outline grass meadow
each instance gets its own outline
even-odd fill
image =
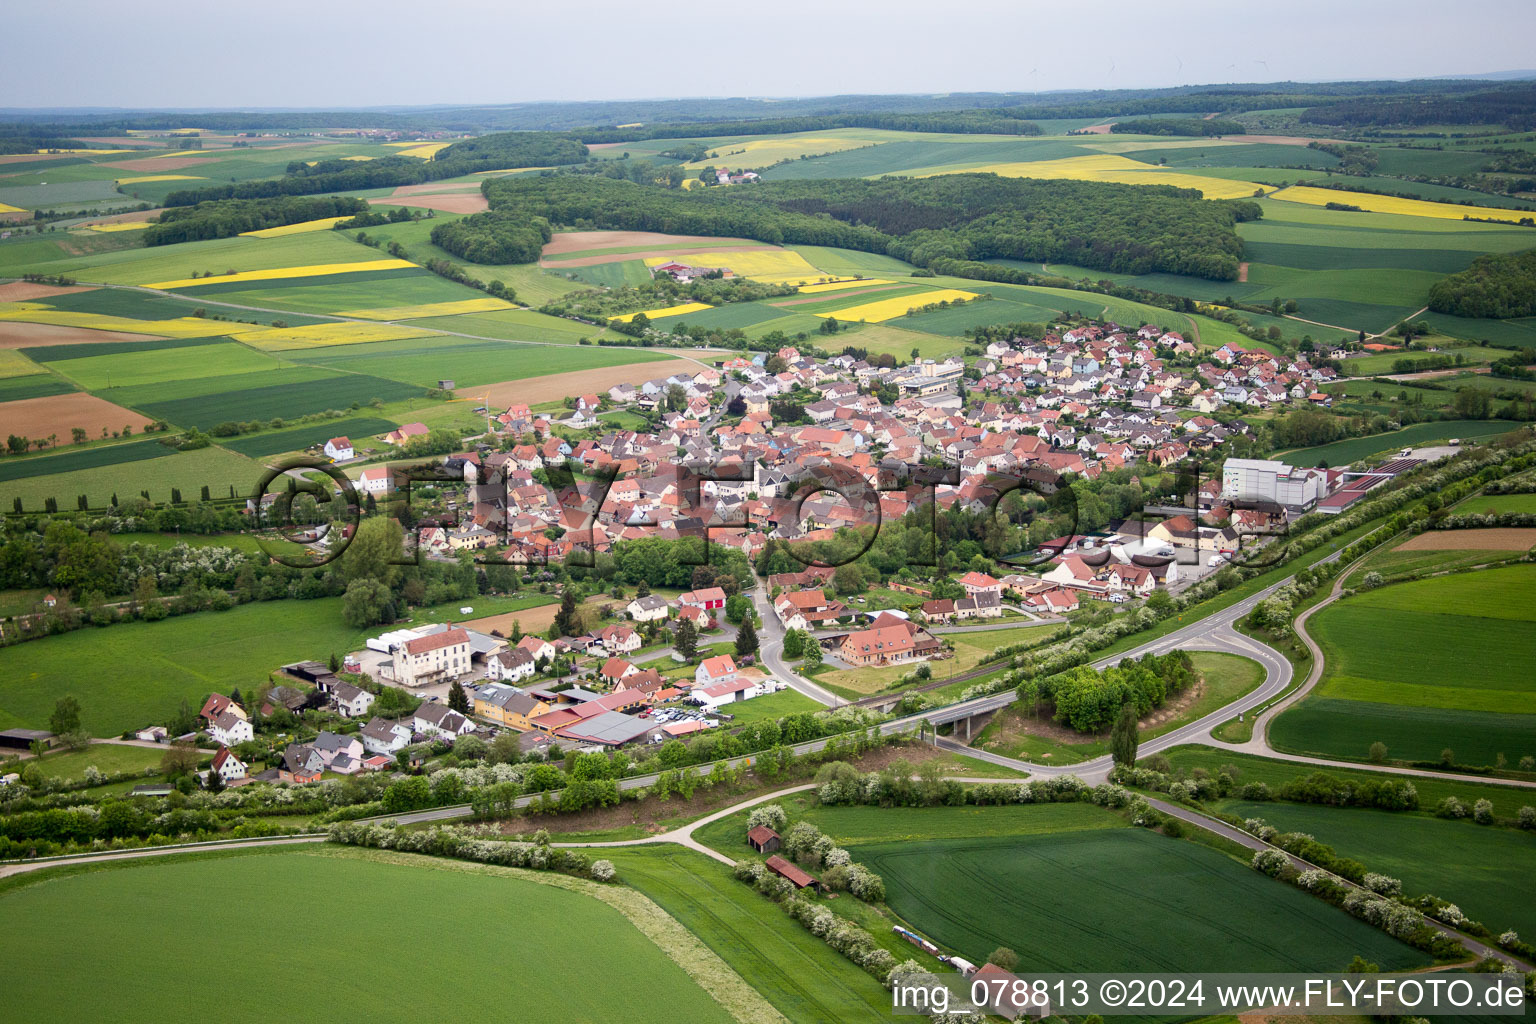
[[[1366,865],[1369,870],[1401,878],[1408,893],[1431,893],[1454,902],[1471,918],[1487,925],[1497,934],[1512,927],[1522,935],[1536,934],[1536,845],[1530,837],[1512,829],[1484,827],[1467,820],[1453,821],[1425,814],[1295,804],[1230,801],[1219,809],[1243,817],[1260,817],[1283,831],[1303,831]]]
[[[124,445],[101,446],[34,459],[0,462],[0,471],[13,471],[15,467],[26,466],[27,476],[0,480],[0,504],[9,509],[14,497],[20,497],[26,510],[41,510],[47,497],[58,498],[60,509],[74,508],[77,496],[85,493],[92,508],[107,506],[113,493],[124,499],[147,489],[155,502],[169,501],[172,487],[180,489],[186,499],[195,500],[203,485],[208,485],[213,495],[228,497],[230,485],[237,494],[247,494],[258,483],[262,469],[246,457],[216,447],[175,453],[155,440]],[[69,460],[69,468],[56,472],[45,472],[51,459]],[[130,452],[143,457],[132,461],[121,458]],[[76,456],[89,461],[84,464],[74,461]]]
[[[1438,761],[1443,749],[1451,748],[1458,763],[1492,764],[1500,753],[1512,763],[1536,750],[1536,680],[1529,668],[1536,660],[1536,566],[1522,565],[1390,585],[1350,597],[1319,612],[1308,623],[1326,658],[1325,675],[1314,693],[1271,723],[1270,738],[1281,750],[1362,759],[1373,742],[1385,742],[1390,757]]]
[[[1453,438],[1480,440],[1496,437],[1517,428],[1518,424],[1509,421],[1491,420],[1447,420],[1421,423],[1395,431],[1346,440],[1308,448],[1287,450],[1275,453],[1275,457],[1299,466],[1313,466],[1325,463],[1330,467],[1346,465],[1376,455],[1393,452],[1402,447],[1433,445]]]
[[[233,1022],[315,1018],[317,1005],[345,1003],[349,1013],[382,1020],[406,1020],[413,1006],[432,1005],[434,1014],[473,1015],[488,1006],[559,1005],[562,1019],[729,1023],[734,1019],[620,911],[551,877],[353,850],[327,848],[245,853],[234,857],[174,858],[77,873],[42,884],[26,878],[0,895],[0,943],[13,959],[26,949],[50,962],[94,963],[98,985],[68,987],[47,971],[20,972],[6,987],[9,1005],[18,1018],[134,1022],[163,1020],[168,1006],[183,1000],[188,972],[218,976],[228,1001],[220,1015]],[[367,941],[339,942],[321,958],[294,954],[296,920],[343,920],[357,938],[391,934],[408,920],[413,948],[411,970],[379,972],[375,948]],[[527,949],[529,921],[536,921],[539,956],[576,964],[602,948],[604,968],[577,986],[562,972],[513,966],[465,974],[463,941],[471,932],[485,948]],[[241,955],[232,957],[222,942],[191,941],[167,958],[162,937],[205,931],[207,909],[191,893],[216,891],[221,901],[240,909]]]
[[[649,897],[723,958],[780,1012],[797,1024],[873,1024],[889,1020],[889,996],[875,979],[834,952],[762,895],[733,878],[729,869],[697,852],[670,846],[615,848],[610,854],[621,879]]]

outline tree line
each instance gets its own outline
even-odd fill
[[[266,198],[346,192],[431,182],[481,171],[576,163],[586,159],[589,151],[579,142],[550,132],[525,132],[488,136],[450,145],[429,160],[394,155],[370,161],[324,160],[312,166],[295,160],[282,178],[246,181],[171,192],[165,200],[167,206],[187,206],[213,200]]]
[[[157,246],[192,241],[231,237],[242,233],[326,218],[362,214],[370,209],[364,200],[343,196],[307,197],[285,197],[269,199],[231,199],[201,202],[196,205],[167,209],[160,216],[159,221],[145,229],[143,238],[145,246]]]
[[[1123,121],[1111,125],[1110,132],[1144,135],[1189,136],[1219,136],[1244,134],[1248,129],[1240,122],[1222,119],[1182,118],[1157,118],[1141,120]]]
[[[1067,262],[1120,273],[1176,273],[1235,280],[1243,246],[1234,225],[1262,215],[1256,203],[1203,200],[1197,190],[1090,182],[1006,178],[988,174],[956,174],[924,179],[774,181],[749,188],[674,191],[597,178],[551,175],[497,179],[482,186],[493,209],[580,227],[755,238],[771,244],[825,245],[886,254],[925,267],[941,260],[1013,259],[1031,262]]]

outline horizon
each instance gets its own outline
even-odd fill
[[[1058,41],[1082,39],[1086,21],[1074,12],[990,2],[970,10],[956,31],[987,25],[958,46],[933,47],[931,33],[914,30],[932,16],[914,3],[830,8],[803,0],[783,2],[772,19],[742,7],[713,11],[706,21],[599,0],[577,34],[561,10],[513,9],[473,0],[452,12],[467,32],[444,35],[443,59],[452,59],[452,81],[412,74],[434,66],[432,57],[406,68],[393,61],[412,22],[429,31],[441,26],[399,1],[378,5],[346,0],[323,7],[280,0],[256,10],[202,10],[171,0],[147,0],[127,27],[103,0],[87,0],[66,10],[39,6],[17,10],[7,25],[17,39],[62,39],[91,58],[63,77],[53,48],[19,48],[0,66],[0,93],[10,110],[93,108],[121,110],[327,109],[487,105],[484,96],[518,96],[499,103],[626,102],[665,97],[657,81],[727,79],[712,66],[728,55],[730,86],[715,96],[797,99],[844,95],[930,95],[960,92],[1039,94],[1099,90],[1174,88],[1198,81],[1228,84],[1259,78],[1297,82],[1406,80],[1416,78],[1479,77],[1529,63],[1526,40],[1536,25],[1536,10],[1518,0],[1487,0],[1451,10],[1433,4],[1336,6],[1305,0],[1277,19],[1206,22],[1202,4],[1185,2],[1153,15],[1122,1],[1092,19],[1092,51]],[[583,53],[633,54],[635,61],[583,61]],[[209,100],[194,109],[176,105],[189,92]],[[785,93],[773,87],[787,80],[805,86]],[[525,37],[545,44],[520,53]],[[157,52],[175,57],[161,63],[144,58]],[[1490,22],[1508,30],[1488,33]]]

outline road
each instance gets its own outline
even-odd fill
[[[803,677],[783,661],[782,652],[785,631],[773,609],[766,581],[758,577],[752,592],[753,601],[763,625],[759,633],[759,660],[773,677],[783,680],[792,688],[826,706],[835,708],[847,702],[831,691]]]

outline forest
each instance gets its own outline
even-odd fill
[[[154,246],[235,236],[242,233],[333,217],[362,214],[369,210],[368,204],[360,198],[338,197],[285,197],[270,199],[234,199],[203,202],[193,206],[168,209],[161,214],[158,222],[150,225],[144,232],[144,245]]]
[[[1171,187],[1005,178],[988,174],[956,174],[924,179],[786,181],[741,188],[682,192],[608,179],[555,175],[497,179],[482,186],[492,209],[576,227],[754,238],[772,244],[825,245],[886,254],[925,267],[938,260],[984,260],[997,258],[1071,263],[1121,273],[1180,273],[1220,280],[1235,280],[1243,247],[1234,225],[1261,216],[1257,203],[1201,200],[1198,192]]]
[[[495,211],[487,211],[435,226],[431,233],[431,243],[469,262],[491,265],[530,263],[538,261],[543,245],[551,239],[550,223],[542,217],[530,217]]]
[[[1513,131],[1536,130],[1536,84],[1518,83],[1485,88],[1477,92],[1455,95],[1370,96],[1350,99],[1308,109],[1300,115],[1300,120],[1308,123],[1362,127],[1397,125],[1484,125],[1501,124]]]
[[[437,181],[481,171],[556,165],[585,161],[589,151],[578,142],[552,133],[524,132],[496,135],[455,143],[438,152],[432,161],[394,155],[369,161],[328,160],[311,166],[300,161],[290,164],[284,177],[249,181],[171,192],[164,203],[168,206],[185,206],[222,199],[249,199],[355,191]]]
[[[1509,318],[1536,315],[1536,248],[1520,252],[1485,255],[1476,259],[1468,269],[1444,278],[1432,285],[1428,300],[1429,308],[1436,312],[1466,317],[1493,318]]]
[[[1185,118],[1160,118],[1118,122],[1110,126],[1111,133],[1121,133],[1145,135],[1195,136],[1218,136],[1244,134],[1248,129],[1239,122],[1219,119]]]

